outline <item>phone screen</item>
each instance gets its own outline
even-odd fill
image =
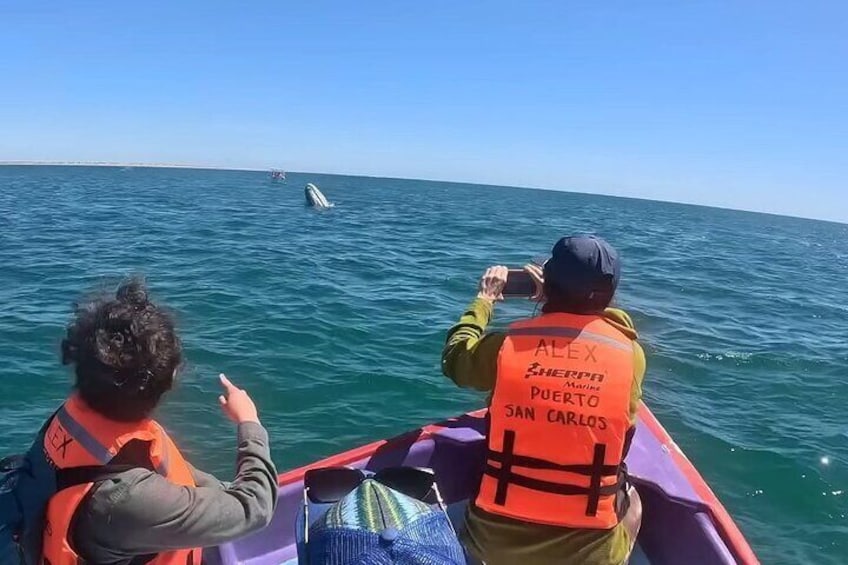
[[[506,283],[502,292],[505,297],[530,297],[534,295],[536,291],[536,287],[534,282],[530,275],[522,269],[509,269]]]

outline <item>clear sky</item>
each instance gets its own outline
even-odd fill
[[[0,160],[64,160],[178,163],[424,178],[542,187],[718,205],[848,221],[848,2],[720,1],[607,2],[345,1],[171,1],[120,2],[0,0]]]

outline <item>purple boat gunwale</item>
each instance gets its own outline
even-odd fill
[[[759,561],[746,539],[729,513],[692,463],[645,404],[641,403],[639,413],[639,421],[664,448],[668,450],[674,464],[688,481],[715,524],[723,540],[734,555],[738,563],[749,565],[757,565]]]
[[[637,435],[628,457],[629,471],[644,500],[646,496],[664,499],[681,508],[688,508],[700,532],[698,535],[711,541],[712,548],[724,563],[759,564],[758,559],[745,538],[729,514],[696,469],[644,403],[640,407]],[[401,454],[404,465],[421,465],[425,463],[414,460],[432,452],[437,441],[468,445],[482,439],[480,424],[485,420],[486,408],[433,424],[387,439],[373,442],[280,474],[277,480],[281,495],[294,489],[299,490],[305,472],[309,469],[330,466],[371,466],[384,455],[396,459]],[[228,564],[241,562],[237,547],[242,545],[242,540],[217,547],[217,554],[211,561]],[[280,548],[272,553],[276,557],[289,553],[291,548]],[[263,536],[261,531],[244,539],[247,543]],[[663,453],[669,456],[657,458],[656,453]],[[444,493],[447,500],[452,493]]]

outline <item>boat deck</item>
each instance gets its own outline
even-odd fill
[[[464,516],[468,501],[464,500],[453,503],[448,506],[448,514],[455,528],[459,531],[463,526]],[[630,565],[650,565],[650,561],[640,546],[637,544],[629,562]],[[298,565],[298,560],[296,557],[282,563],[282,565]]]
[[[644,513],[638,543],[630,562],[639,565],[650,563],[686,563],[690,565],[712,565],[757,564],[758,560],[724,508],[691,464],[647,408],[643,404],[633,443],[627,459],[630,476],[642,499]],[[296,539],[303,527],[298,525],[303,499],[303,474],[310,467],[348,465],[373,471],[389,466],[402,465],[433,468],[453,522],[461,528],[468,498],[478,485],[485,455],[485,412],[476,412],[418,429],[397,437],[357,448],[280,476],[277,512],[268,528],[233,543],[222,545],[209,555],[209,563],[262,565],[297,564]],[[310,512],[310,520],[317,516]]]

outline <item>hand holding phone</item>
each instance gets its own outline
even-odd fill
[[[504,266],[492,266],[487,269],[481,278],[479,285],[478,297],[492,302],[503,299],[503,290],[507,281],[508,269]]]
[[[495,266],[489,267],[480,279],[478,297],[492,301],[500,300],[507,298],[521,297],[536,300],[541,300],[543,291],[543,268],[536,264],[528,264],[523,269],[515,268],[508,268],[504,266]]]

